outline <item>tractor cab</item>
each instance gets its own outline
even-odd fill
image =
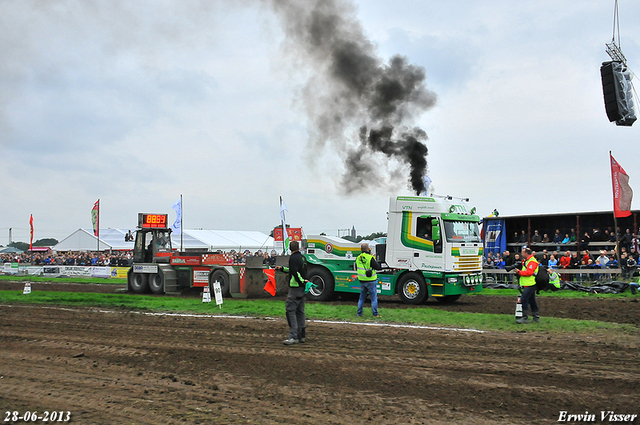
[[[134,263],[148,263],[169,262],[169,258],[172,254],[171,233],[171,229],[167,227],[167,214],[153,214],[139,213],[138,228],[136,235],[133,253],[133,259]]]

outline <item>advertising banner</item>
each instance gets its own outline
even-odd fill
[[[505,220],[490,220],[484,219],[485,233],[485,247],[484,251],[486,256],[489,251],[495,254],[504,252],[507,247],[507,243],[505,229]]]
[[[302,238],[302,228],[292,228],[290,227],[286,229],[290,240],[295,241],[293,240],[300,241]],[[274,240],[277,242],[283,242],[283,231],[282,227],[276,227],[274,230]]]
[[[128,270],[129,272],[130,267],[111,267],[111,277],[114,278],[127,278]]]
[[[56,276],[60,275],[59,266],[44,266],[43,269],[43,275],[46,276]]]
[[[94,266],[93,268],[92,266],[92,277],[103,278],[110,278],[111,276],[111,267],[107,267],[103,266],[102,267],[98,266]]]
[[[6,274],[17,274],[19,270],[19,263],[4,263],[4,267],[3,272]]]
[[[90,277],[92,276],[92,267],[78,266],[61,266],[60,271],[61,275],[69,276]]]

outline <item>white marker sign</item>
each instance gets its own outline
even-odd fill
[[[209,286],[205,286],[203,289],[202,298],[202,302],[205,303],[211,303],[212,299],[211,300],[211,295]]]
[[[223,303],[223,299],[222,294],[220,283],[219,281],[215,281],[214,283],[213,281],[213,288],[217,305],[221,308],[221,304]]]

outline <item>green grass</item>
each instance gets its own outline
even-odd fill
[[[150,296],[123,294],[70,293],[70,292],[35,292],[25,295],[20,291],[0,291],[0,304],[40,304],[68,306],[96,307],[157,312],[179,312],[201,314],[216,314],[239,315],[257,317],[277,317],[284,318],[284,301],[277,299],[258,299],[250,300],[226,298],[221,309],[214,303],[202,303],[200,298],[183,298],[167,296]],[[541,323],[522,326],[515,323],[513,315],[450,312],[423,306],[411,306],[403,309],[380,309],[384,319],[376,320],[391,323],[476,329],[481,330],[520,331],[524,329],[535,332],[568,333],[603,333],[634,334],[640,337],[640,329],[632,325],[593,321],[556,318],[543,318]],[[370,322],[375,320],[371,317],[355,318],[356,305],[335,305],[323,303],[307,302],[306,312],[308,319],[359,322]]]
[[[69,277],[60,278],[56,277],[45,277],[32,275],[24,276],[4,275],[0,275],[0,281],[36,282],[72,283],[95,284],[116,284],[123,285],[127,283],[126,278],[97,278],[79,277],[75,278]]]
[[[35,282],[75,283],[86,284],[105,284],[126,285],[127,280],[123,278],[95,278],[79,277],[75,278],[67,277],[54,278],[50,277],[32,276],[20,276],[0,275],[0,281]],[[621,294],[593,294],[582,292],[566,290],[554,292],[543,291],[539,296],[547,297],[578,298],[631,298],[636,296],[631,294],[629,288]],[[495,289],[483,288],[482,292],[471,292],[466,296],[483,295],[506,296],[516,296],[520,292],[516,289]]]

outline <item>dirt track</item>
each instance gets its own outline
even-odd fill
[[[638,334],[627,337],[560,336],[526,332],[468,332],[445,330],[364,326],[310,322],[308,343],[285,348],[281,343],[287,328],[284,320],[244,319],[147,315],[125,311],[28,306],[0,306],[0,412],[5,420],[5,410],[71,411],[72,422],[85,424],[244,423],[271,424],[397,424],[426,423],[507,424],[556,423],[562,409],[571,414],[595,413],[600,420],[600,410],[639,414],[640,369],[637,355],[640,344]],[[639,303],[625,302],[633,313],[621,312],[623,304],[610,304],[610,300],[586,301],[582,310],[607,310],[622,317],[619,322],[638,324]],[[477,297],[449,307],[429,303],[428,307],[474,310],[477,303],[497,297]],[[513,299],[504,314],[512,314]],[[489,309],[505,309],[498,304]]]

